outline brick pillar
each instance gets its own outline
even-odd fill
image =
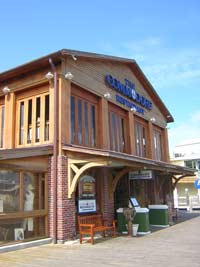
[[[68,185],[68,180],[67,173],[68,175],[67,166],[67,157],[65,156],[58,156],[57,180],[57,242],[60,243],[64,242],[66,240],[72,239],[75,237],[76,233],[76,225],[75,214],[76,214],[75,199],[73,195],[71,199],[68,198],[68,191],[67,193]],[[53,235],[53,190],[54,180],[52,176],[52,174],[49,180],[49,233],[52,238]],[[52,173],[52,169],[51,167],[51,172],[49,173]]]
[[[53,226],[54,228],[53,222],[54,224],[53,217],[53,202],[54,204],[53,193],[54,182],[53,175],[53,157],[49,157],[48,164],[48,223],[49,237],[53,238]]]
[[[114,195],[110,196],[109,191],[109,187],[111,180],[110,182],[111,176],[111,174],[109,174],[109,169],[107,168],[103,168],[102,171],[103,180],[102,178],[103,185],[102,186],[102,210],[104,219],[110,222],[112,222],[114,218]]]

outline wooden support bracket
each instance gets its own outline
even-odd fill
[[[83,160],[77,160],[69,159],[68,162],[68,198],[71,198],[73,193],[75,192],[76,186],[81,175],[87,170],[93,167],[107,166],[109,162],[105,161],[92,161],[94,162]],[[78,167],[77,165],[81,164],[81,167]]]

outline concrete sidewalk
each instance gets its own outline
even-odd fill
[[[123,236],[115,238],[99,239],[93,246],[87,243],[80,245],[78,242],[74,244],[56,245],[47,245],[6,253],[0,254],[0,267],[53,267],[57,266],[62,267],[67,266],[74,267],[78,266],[85,267],[96,266],[94,267],[117,266],[124,267],[131,266],[138,267],[149,266],[163,266],[184,267],[182,266],[193,267],[200,266],[200,255],[199,251],[200,245],[200,218],[199,216],[177,224],[171,227],[157,231],[147,236],[139,237],[129,237]]]

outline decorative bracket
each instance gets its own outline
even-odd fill
[[[117,173],[117,175],[113,178],[112,183],[110,189],[110,196],[111,198],[114,193],[116,189],[117,184],[121,177],[126,174],[132,169],[128,167],[127,167],[123,169]]]
[[[174,190],[178,182],[182,179],[188,176],[189,175],[180,175],[179,177],[175,177],[173,174],[172,179],[176,181],[174,183],[173,181],[172,188]]]
[[[109,165],[107,161],[93,161],[93,162],[85,160],[78,160],[68,159],[68,198],[71,198],[73,193],[75,192],[76,186],[80,177],[83,172],[93,167],[105,166]],[[78,167],[77,164],[81,164],[81,167]]]

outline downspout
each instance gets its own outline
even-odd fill
[[[56,68],[51,58],[49,58],[49,63],[52,69],[53,73],[54,95],[54,129],[53,148],[53,171],[52,173],[54,182],[53,180],[53,243],[56,244],[57,242],[57,167],[58,147],[58,85]]]

